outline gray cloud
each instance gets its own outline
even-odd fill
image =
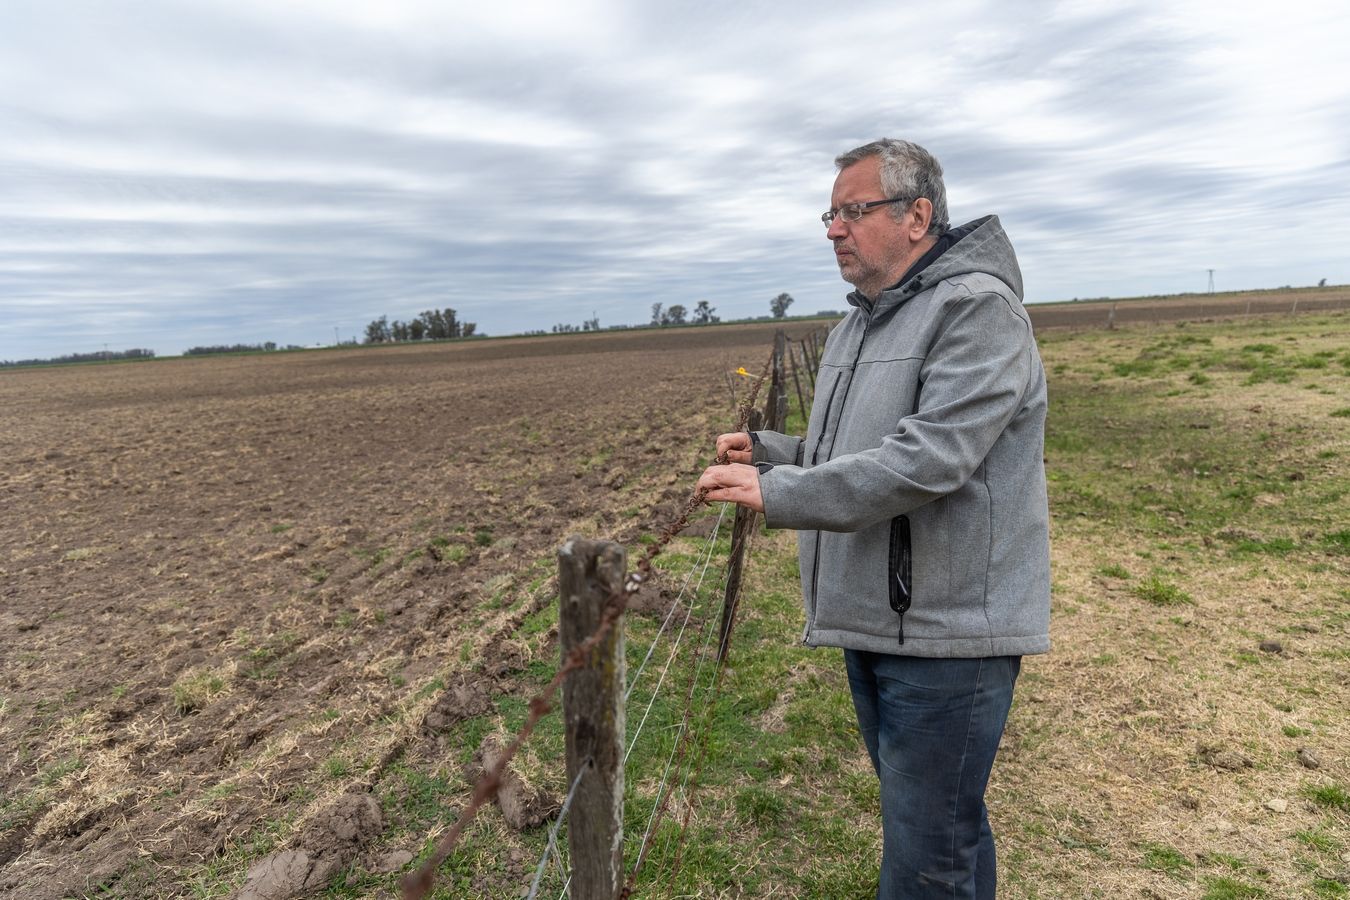
[[[1232,287],[1350,280],[1342,253],[1350,155],[1347,75],[1338,54],[1310,54],[1295,72],[1275,61],[1300,40],[1343,43],[1349,28],[1329,4],[1305,6],[1276,27],[1261,19],[1214,21],[1201,4],[1145,1],[1104,14],[1064,4],[963,4],[912,10],[882,4],[827,10],[813,4],[592,4],[451,10],[441,4],[138,4],[133,8],[63,1],[18,5],[0,45],[0,359],[146,345],[166,354],[200,343],[271,340],[307,344],[353,335],[378,314],[405,319],[428,307],[452,306],[493,334],[600,317],[602,324],[645,322],[651,304],[710,302],[725,316],[766,314],[769,298],[786,289],[805,311],[840,307],[844,292],[816,217],[827,203],[835,153],[887,133],[925,142],[945,162],[955,218],[1000,212],[1022,255],[1030,300],[1201,289],[1210,266]]]

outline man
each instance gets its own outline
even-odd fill
[[[732,462],[708,468],[698,480],[712,501],[729,500],[763,512],[768,526],[798,529],[805,614],[804,643],[842,647],[860,729],[881,785],[883,849],[878,898],[994,898],[996,857],[983,798],[1023,655],[1048,652],[1049,584],[1048,516],[1042,454],[1046,398],[1044,373],[1022,298],[1021,275],[1011,246],[995,216],[950,229],[941,166],[925,149],[905,141],[883,139],[841,155],[826,224],[842,277],[857,289],[847,297],[852,309],[826,340],[806,439],[768,432],[721,435],[716,445]]]

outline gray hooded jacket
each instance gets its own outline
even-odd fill
[[[1022,283],[1014,252],[996,217],[990,216],[958,229],[963,236],[927,267],[871,302],[857,292],[847,298],[854,308],[826,340],[806,439],[764,431],[754,435],[767,526],[798,529],[807,644],[928,657],[979,657],[1041,653],[1049,650],[1049,543],[1043,443],[1047,399],[1044,372],[1027,314],[1021,305]]]

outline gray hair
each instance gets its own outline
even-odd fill
[[[928,234],[937,235],[949,229],[949,218],[942,167],[934,156],[920,146],[905,140],[882,138],[838,156],[834,162],[841,171],[869,157],[880,158],[880,181],[887,198],[927,198],[932,204],[933,209]],[[892,205],[891,214],[898,220],[903,217],[905,209]]]

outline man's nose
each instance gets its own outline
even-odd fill
[[[826,234],[828,239],[832,241],[836,241],[847,235],[847,228],[846,224],[841,216],[836,215],[829,224]]]

